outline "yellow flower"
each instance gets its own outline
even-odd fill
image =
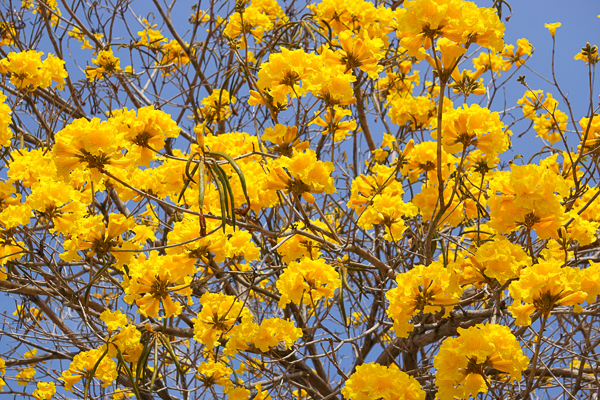
[[[520,326],[526,326],[531,324],[530,314],[537,310],[541,311],[546,319],[555,307],[560,306],[578,305],[584,302],[588,294],[582,290],[582,279],[584,275],[577,269],[569,267],[561,267],[562,261],[554,259],[542,260],[537,264],[522,270],[519,280],[512,282],[509,287],[510,294],[514,300],[512,305],[508,307],[516,320],[515,323]],[[592,288],[586,283],[586,287]]]
[[[139,31],[136,33],[140,36],[140,40],[136,43],[141,46],[145,46],[151,49],[156,51],[160,51],[161,47],[163,46],[162,42],[167,42],[168,40],[162,35],[161,31],[153,29],[158,26],[156,24],[150,25],[146,19],[142,19],[142,23],[145,27],[143,31]]]
[[[0,391],[4,391],[3,390],[4,385],[6,385],[5,381],[1,378],[5,375],[5,359],[4,361],[1,357],[0,359]]]
[[[0,46],[9,46],[14,44],[14,38],[18,38],[18,32],[15,28],[14,24],[10,22],[0,22]]]
[[[109,332],[111,332],[127,325],[127,316],[122,313],[118,310],[113,312],[107,309],[100,315],[100,319],[106,323],[108,328]]]
[[[561,24],[560,22],[556,22],[556,23],[547,24],[547,23],[544,25],[549,31],[553,38],[555,36],[556,30],[557,28],[561,26]]]
[[[291,262],[279,278],[276,283],[277,288],[281,294],[279,305],[282,309],[290,302],[315,306],[321,298],[329,298],[333,297],[334,291],[341,286],[341,281],[338,274],[332,266],[328,264],[322,259],[313,260],[305,257],[298,262]]]
[[[216,89],[208,96],[200,101],[201,107],[197,111],[201,119],[201,124],[194,128],[200,130],[202,134],[210,133],[214,133],[214,125],[229,118],[232,114],[232,105],[237,102],[237,98],[233,96],[225,89]]]
[[[417,56],[421,47],[426,50],[430,48],[436,38],[443,37],[449,39],[461,45],[468,43],[475,43],[499,52],[503,45],[503,36],[505,28],[494,9],[477,7],[474,3],[461,0],[413,0],[404,2],[402,11],[396,15],[397,27],[397,35],[401,40],[402,46],[406,48],[410,56]]]
[[[553,98],[551,93],[545,93],[541,90],[537,90],[533,91],[528,91],[524,94],[522,98],[517,101],[517,104],[521,105],[523,109],[523,115],[533,121],[537,119],[536,111],[540,109],[553,111],[558,106],[558,102]]]
[[[522,66],[526,62],[525,56],[531,56],[533,52],[533,47],[526,38],[522,38],[517,40],[517,51],[514,50],[514,45],[506,45],[500,56],[507,58],[504,62],[504,70],[507,71],[514,65],[518,67]]]
[[[508,233],[520,227],[530,230],[535,230],[538,236],[543,239],[551,237],[557,239],[557,232],[566,216],[562,200],[567,195],[569,188],[564,178],[547,167],[529,164],[522,166],[512,164],[510,172],[506,171],[499,172],[490,180],[488,192],[490,196],[488,201],[491,219],[489,226],[501,233]]]
[[[483,68],[484,71],[492,71],[500,76],[503,66],[503,59],[501,55],[493,53],[487,52],[488,53],[483,52],[478,57],[473,59],[473,65],[476,70]]]
[[[277,251],[281,256],[284,263],[288,264],[301,258],[308,257],[312,259],[316,259],[322,255],[319,244],[317,241],[300,234],[293,234],[289,236],[287,236],[278,239]],[[301,222],[299,222],[284,232],[289,233],[293,230],[305,230],[305,225]],[[326,224],[319,220],[311,220],[312,223],[328,231]]]
[[[271,396],[269,396],[268,391],[264,390],[263,392],[261,385],[259,383],[256,387],[256,389],[258,392],[258,394],[252,399],[255,400],[272,400]]]
[[[354,73],[354,69],[358,68],[365,72],[371,79],[377,79],[379,72],[383,71],[383,66],[378,65],[378,61],[383,57],[383,53],[380,49],[384,46],[384,42],[378,38],[371,38],[366,30],[362,29],[359,33],[353,36],[354,32],[350,30],[346,30],[340,33],[338,37],[342,49],[338,51],[340,62],[345,68],[347,72]]]
[[[37,400],[50,400],[56,392],[55,383],[53,382],[38,382],[37,388],[33,393],[33,397]]]
[[[202,10],[197,10],[192,13],[188,19],[189,22],[193,24],[200,24],[200,25],[210,21],[210,14]]]
[[[99,183],[101,176],[100,170],[105,169],[109,171],[126,168],[133,164],[133,161],[123,155],[122,149],[126,147],[124,140],[124,133],[116,129],[113,123],[94,118],[90,121],[80,117],[55,134],[56,143],[51,151],[59,176],[66,177],[76,168],[91,169],[93,179]]]
[[[180,315],[182,307],[179,302],[173,301],[172,294],[176,294],[187,297],[188,304],[193,304],[191,297],[192,291],[190,284],[192,280],[192,274],[196,271],[195,260],[183,255],[168,255],[162,256],[153,251],[147,258],[144,253],[129,263],[129,277],[124,276],[125,302],[131,304],[135,301],[139,308],[139,312],[151,317],[160,319]],[[159,311],[161,303],[164,311],[163,315],[159,316]]]
[[[472,146],[477,148],[486,154],[492,157],[502,153],[508,149],[510,132],[505,129],[504,124],[500,119],[499,114],[491,111],[476,104],[448,111],[445,115],[444,120],[444,128],[442,132],[442,143],[446,152],[454,154],[459,154]],[[437,127],[437,123],[435,120],[432,126]],[[436,133],[433,131],[432,136],[436,137]]]
[[[350,376],[341,392],[345,399],[352,400],[383,399],[388,400],[424,400],[426,396],[425,392],[418,381],[404,372],[399,370],[394,366],[387,367],[374,363],[366,363],[358,366],[355,372]]]
[[[26,368],[17,373],[14,377],[18,379],[18,385],[22,386],[26,386],[31,382],[32,382],[33,377],[36,373],[36,369],[29,367],[31,368]]]
[[[474,255],[469,255],[467,260],[461,263],[461,284],[476,283],[493,283],[492,279],[497,279],[502,285],[510,279],[518,278],[522,269],[531,265],[531,259],[519,245],[515,245],[502,236],[498,236],[493,240],[485,243],[479,247]]]
[[[557,109],[551,110],[545,114],[540,116],[534,120],[534,129],[537,133],[537,136],[547,140],[552,144],[558,142],[566,133],[567,124],[569,119],[568,115]]]
[[[181,221],[175,223],[174,227],[168,238],[168,245],[175,245],[182,242],[186,244],[168,249],[166,254],[186,254],[190,259],[194,259],[208,260],[209,255],[214,254],[215,261],[219,263],[224,261],[227,256],[227,239],[225,235],[222,231],[218,231],[199,239],[200,226],[198,218],[185,218]],[[218,226],[218,224],[209,220],[207,223],[207,230],[211,230]]]
[[[10,82],[19,89],[32,91],[39,87],[42,88],[47,88],[51,85],[53,81],[57,83],[59,89],[62,89],[67,73],[64,67],[64,61],[59,59],[50,53],[46,60],[42,62],[41,57],[44,53],[31,50],[17,53],[12,52],[8,54],[6,58],[0,60],[0,73],[4,74],[9,73],[11,74]]]
[[[411,128],[418,128],[427,126],[432,117],[435,106],[435,101],[429,96],[414,96],[410,93],[406,93],[401,95],[392,95],[388,96],[387,105],[391,107],[389,113],[392,123],[402,126],[408,123]]]
[[[311,122],[326,129],[321,132],[324,135],[328,133],[332,134],[334,141],[340,141],[344,140],[350,131],[354,131],[356,129],[357,125],[355,120],[345,121],[341,120],[346,116],[351,116],[352,112],[348,109],[344,109],[338,106],[334,106],[333,108],[327,108],[325,119],[318,116]]]
[[[410,153],[410,157],[405,158],[401,171],[403,175],[408,175],[409,181],[413,183],[418,180],[422,173],[426,173],[427,179],[430,182],[437,183],[438,179],[437,174],[437,146],[435,141],[425,141],[414,146]],[[442,153],[442,179],[447,180],[449,175],[454,171],[456,162],[459,160],[452,155],[443,150]]]
[[[82,352],[76,355],[67,370],[62,372],[62,377],[59,379],[65,382],[65,391],[72,391],[72,385],[78,382],[82,379],[88,379],[97,378],[103,381],[103,387],[106,387],[116,380],[118,376],[115,362],[111,359],[100,349],[93,349],[88,351]],[[92,372],[96,366],[95,374],[92,377]]]
[[[101,350],[105,350],[108,345],[108,357],[113,358],[117,358],[118,356],[117,348],[120,350],[125,361],[136,363],[141,355],[144,348],[144,346],[141,342],[141,332],[133,325],[125,325],[117,335],[113,335],[106,340],[108,344],[101,347]]]
[[[430,266],[420,265],[409,271],[397,275],[396,280],[398,287],[390,289],[386,294],[389,304],[386,314],[394,320],[394,329],[398,337],[408,337],[414,326],[410,321],[413,315],[433,313],[444,311],[446,316],[453,309],[455,304],[459,301],[463,291],[459,285],[459,275],[446,267],[439,261],[434,261]]]
[[[244,10],[243,17],[243,24],[241,14],[238,12],[234,13],[228,20],[228,22],[223,32],[224,34],[233,39],[240,37],[239,47],[243,49],[247,48],[247,42],[250,37],[254,37],[257,43],[261,41],[265,32],[273,29],[273,23],[270,17],[255,7],[250,6]]]
[[[95,49],[95,46],[91,45],[89,41],[87,39],[85,35],[78,27],[74,26],[72,30],[68,32],[69,36],[73,37],[82,43],[81,48],[84,49]],[[97,33],[93,35],[99,40],[103,38],[103,34],[99,33]]]
[[[26,358],[30,358],[34,357],[37,353],[37,349],[34,348],[24,353],[23,357]],[[30,366],[34,366],[36,364],[34,363],[35,364],[30,364]]]
[[[97,67],[90,66],[86,67],[85,73],[89,81],[93,83],[96,79],[100,80],[122,71],[120,67],[120,61],[118,57],[114,56],[112,49],[108,48],[99,52],[97,58],[91,60]]]
[[[170,76],[174,70],[180,68],[185,65],[189,64],[190,60],[188,55],[177,40],[172,40],[162,46],[161,50],[163,54],[162,58],[158,64],[165,66],[161,76]],[[184,42],[185,46],[187,46],[193,57],[194,53],[194,48],[190,48],[187,42]]]
[[[222,293],[213,293],[207,292],[200,299],[202,309],[194,321],[194,339],[204,344],[208,350],[212,350],[216,346],[220,344],[219,340],[230,338],[237,335],[246,330],[246,338],[241,337],[247,342],[252,340],[253,335],[252,331],[255,327],[252,321],[252,315],[242,302],[234,296],[229,296]],[[234,345],[235,340],[229,340],[227,346]],[[241,325],[236,325],[239,319],[241,321]],[[248,332],[248,325],[252,328]]]
[[[305,94],[308,90],[300,84],[309,74],[318,68],[322,68],[322,64],[317,56],[313,54],[307,54],[301,49],[291,51],[283,47],[281,53],[271,53],[268,62],[261,64],[261,68],[258,74],[258,79],[257,84],[260,89],[267,91],[273,97],[273,101],[275,105],[279,104],[284,105],[288,102],[288,95],[295,97],[299,97]]]
[[[111,400],[123,400],[127,398],[128,397],[132,397],[136,394],[133,391],[125,389],[117,389],[111,396]]]
[[[315,151],[308,149],[303,152],[295,152],[292,157],[281,156],[270,164],[271,171],[265,183],[266,190],[283,190],[296,196],[302,196],[308,203],[314,203],[313,193],[320,193],[324,192],[328,194],[335,193],[336,189],[331,174],[335,168],[332,162],[328,161],[324,162],[317,160]]]
[[[448,338],[443,341],[439,351],[434,360],[434,366],[436,370],[436,384],[438,388],[438,397],[442,400],[451,400],[458,398],[476,397],[478,393],[487,391],[485,368],[490,367],[509,374],[512,380],[520,380],[522,371],[529,365],[529,359],[524,355],[516,338],[506,326],[488,324],[484,325],[480,324],[466,329],[458,328],[459,337],[455,338]]]
[[[243,387],[236,387],[231,390],[228,394],[228,400],[248,400],[251,392]]]
[[[121,110],[116,110],[112,111],[112,117],[108,120],[117,130],[123,134],[123,139],[128,145],[128,158],[135,159],[140,166],[148,167],[150,161],[156,158],[158,152],[164,149],[167,138],[176,138],[181,130],[172,119],[170,115],[160,110],[155,110],[153,106],[139,108],[137,111],[125,108]]]
[[[229,367],[222,362],[217,362],[211,360],[201,363],[198,367],[198,373],[196,376],[203,384],[206,388],[211,388],[215,385],[218,385],[222,387],[224,392],[228,392],[234,387],[229,377],[233,372]]]
[[[280,154],[289,157],[293,155],[294,151],[300,152],[310,147],[310,145],[308,141],[301,142],[299,138],[297,126],[290,127],[280,124],[276,124],[276,127],[267,127],[261,137],[262,140],[268,140],[274,144],[271,148],[272,152]]]
[[[580,273],[582,277],[581,285],[581,289],[587,293],[586,301],[591,304],[595,301],[598,295],[600,295],[600,263],[590,262],[590,264],[587,268],[581,269]]]
[[[486,93],[486,89],[483,83],[483,79],[479,77],[485,72],[485,68],[481,68],[473,72],[470,70],[466,69],[460,72],[458,68],[455,68],[452,73],[452,78],[455,80],[448,86],[453,89],[453,93],[462,93],[465,97],[471,94],[478,95],[482,95]]]
[[[253,339],[255,346],[264,352],[268,352],[270,347],[274,347],[278,346],[279,342],[285,342],[286,348],[290,349],[293,344],[302,336],[302,330],[296,327],[293,321],[284,320],[277,318],[271,318],[265,320],[259,325],[256,333]]]
[[[0,93],[0,146],[6,147],[10,146],[13,135],[12,131],[9,127],[12,122],[12,116],[11,118],[12,111],[10,107],[6,102],[7,97]]]

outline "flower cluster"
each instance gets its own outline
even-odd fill
[[[331,174],[334,169],[333,163],[329,161],[323,162],[317,160],[315,152],[310,149],[300,152],[296,152],[291,157],[283,156],[270,163],[271,171],[267,179],[265,187],[270,190],[282,190],[296,197],[300,196],[310,203],[314,203],[315,200],[313,194],[325,193],[330,194],[335,193],[336,189]]]
[[[448,338],[444,340],[437,355],[434,359],[434,366],[437,370],[436,377],[436,384],[438,388],[438,398],[442,400],[451,400],[455,398],[464,398],[474,397],[479,393],[488,391],[489,383],[485,368],[494,368],[510,375],[511,380],[520,380],[522,371],[528,366],[529,360],[524,354],[518,342],[507,326],[487,324],[474,326],[467,329],[458,328],[459,337],[455,338]]]
[[[508,136],[511,132],[504,129],[504,125],[500,120],[498,113],[493,113],[486,109],[474,104],[473,105],[453,110],[445,114],[444,122],[444,126],[442,130],[442,143],[446,152],[452,154],[460,154],[467,151],[472,148],[479,149],[489,157],[493,157],[506,151],[509,145],[509,140]],[[435,132],[431,134],[435,137]]]
[[[106,352],[99,349],[93,349],[91,350],[82,352],[76,355],[67,370],[63,371],[62,376],[60,380],[64,381],[66,391],[72,391],[72,386],[76,383],[83,379],[89,380],[95,378],[100,379],[103,383],[103,387],[107,387],[117,379],[118,375],[115,362],[107,356]]]
[[[341,286],[339,275],[332,266],[328,264],[322,259],[313,260],[304,256],[299,262],[291,262],[279,278],[276,283],[277,288],[281,294],[279,302],[279,306],[283,308],[289,303],[299,304],[303,303],[314,307],[321,298],[332,298],[335,290]]]
[[[170,255],[162,256],[153,251],[147,258],[144,253],[129,263],[128,274],[124,276],[125,301],[131,305],[135,300],[141,314],[156,318],[163,318],[180,315],[182,307],[180,303],[173,300],[172,295],[187,296],[187,304],[193,304],[191,296],[192,290],[190,286],[192,275],[195,271],[194,260],[184,255]],[[164,314],[159,317],[159,312],[161,304]]]
[[[562,267],[561,260],[551,259],[543,260],[524,270],[517,281],[511,283],[509,289],[511,296],[514,300],[509,309],[516,320],[516,325],[525,326],[532,324],[530,316],[534,311],[540,311],[546,319],[555,307],[574,305],[579,306],[589,296],[581,288],[582,277],[586,274],[586,270],[580,270],[569,267]]]
[[[428,266],[420,265],[405,273],[399,274],[396,279],[398,286],[387,291],[386,296],[390,304],[386,311],[388,316],[394,320],[394,331],[398,337],[407,337],[414,328],[414,324],[409,322],[413,316],[441,312],[441,317],[447,316],[459,300],[463,292],[459,284],[459,275],[447,268],[440,262],[437,261]]]
[[[97,67],[88,66],[85,71],[88,78],[91,82],[109,77],[117,73],[122,72],[120,65],[120,59],[114,55],[112,50],[109,46],[109,48],[101,50],[98,54],[97,58],[91,60]]]
[[[502,233],[508,233],[520,227],[530,230],[535,230],[538,236],[542,238],[555,237],[565,218],[565,210],[561,203],[563,197],[567,196],[569,185],[561,175],[544,166],[531,165],[513,165],[510,171],[500,171],[490,180],[489,187],[490,226]]]
[[[451,40],[459,45],[467,45],[473,43],[489,48],[497,52],[502,50],[504,44],[503,37],[505,27],[499,19],[493,9],[477,7],[474,3],[461,0],[412,0],[404,3],[402,11],[396,17],[396,26],[398,37],[402,39],[402,44],[408,51],[409,55],[416,56],[421,48],[429,49],[435,39],[442,37]]]
[[[349,400],[363,400],[374,399],[397,400],[425,400],[426,394],[417,380],[405,373],[392,366],[388,367],[373,363],[365,363],[357,367],[355,372],[351,375],[342,391],[342,395]]]
[[[20,90],[33,91],[38,88],[44,89],[50,87],[54,81],[60,91],[64,88],[65,79],[68,75],[64,66],[65,62],[52,54],[48,54],[47,58],[43,61],[41,59],[44,53],[33,50],[28,50],[17,53],[8,53],[7,57],[0,60],[0,74],[5,75],[10,74],[10,82]]]

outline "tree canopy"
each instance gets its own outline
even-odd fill
[[[503,40],[509,3],[497,0],[484,7],[465,0],[318,0],[312,4],[290,0],[246,0],[205,2],[105,0],[9,0],[0,5],[0,136],[2,171],[0,175],[0,287],[3,311],[0,332],[0,396],[42,399],[192,399],[407,400],[596,398],[598,389],[600,263],[599,224],[600,107],[593,91],[598,52],[589,42],[574,58],[588,66],[589,88],[578,88],[589,101],[585,109],[574,108],[553,75],[542,89],[530,86],[523,71],[535,50],[526,37],[509,44]],[[530,159],[509,156],[515,127],[523,127],[535,149]],[[515,105],[501,101],[502,91],[509,86],[524,93]],[[547,24],[550,45],[561,23]]]

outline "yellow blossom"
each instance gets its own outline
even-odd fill
[[[287,349],[290,349],[293,344],[302,336],[302,330],[296,327],[293,321],[284,320],[277,318],[271,318],[263,321],[258,327],[254,339],[254,345],[262,351],[265,352],[269,351],[269,347],[277,347],[280,342],[284,342]]]
[[[281,295],[279,306],[283,308],[290,302],[297,304],[316,305],[321,298],[329,298],[333,297],[334,291],[342,285],[338,274],[332,266],[328,264],[322,259],[312,260],[304,256],[299,262],[291,262],[277,281],[276,285]]]
[[[459,337],[445,339],[433,361],[436,369],[436,384],[438,388],[437,397],[442,400],[451,400],[455,398],[463,398],[476,397],[481,392],[487,393],[489,381],[486,385],[487,377],[484,367],[490,367],[509,374],[512,380],[520,381],[522,372],[529,365],[529,360],[524,354],[518,342],[507,326],[488,324],[483,325],[479,324],[466,329],[458,328]]]
[[[509,287],[510,294],[514,300],[509,309],[516,320],[515,323],[520,326],[526,326],[531,324],[530,314],[537,310],[541,311],[544,318],[548,317],[553,309],[558,306],[580,305],[586,299],[587,293],[581,290],[583,274],[571,267],[561,267],[562,263],[560,260],[552,259],[550,260],[540,260],[539,263],[523,270],[519,279],[511,283]]]
[[[459,276],[453,271],[444,267],[440,261],[434,261],[430,266],[419,265],[407,272],[398,274],[396,280],[398,287],[390,289],[386,294],[389,304],[386,314],[394,320],[394,329],[398,337],[408,337],[414,326],[410,321],[412,316],[424,313],[434,313],[442,311],[446,316],[453,309],[455,304],[459,301],[463,291],[459,285]]]
[[[18,385],[23,386],[27,386],[33,380],[33,376],[37,373],[35,369],[30,367],[31,368],[26,368],[18,372],[15,376],[18,380]]]
[[[136,259],[129,263],[129,277],[124,276],[125,302],[131,304],[135,301],[139,308],[139,312],[150,317],[161,319],[179,315],[182,309],[181,303],[173,300],[172,295],[186,296],[188,304],[193,304],[191,297],[192,291],[190,284],[192,280],[191,275],[196,271],[194,260],[184,255],[160,255],[156,252],[151,252],[149,256],[142,254]],[[159,316],[159,310],[162,303],[163,309],[163,315]]]
[[[122,313],[118,310],[113,312],[107,309],[100,315],[100,319],[105,322],[108,328],[109,332],[119,329],[127,324],[127,316]]]
[[[200,299],[200,303],[202,307],[195,320],[194,327],[194,339],[204,344],[210,350],[220,344],[220,340],[229,338],[227,346],[235,346],[240,345],[244,347],[244,343],[236,343],[236,338],[244,340],[246,342],[251,341],[254,334],[255,326],[252,321],[252,315],[242,302],[233,296],[229,296],[222,293],[209,293],[204,294]],[[242,323],[236,325],[239,319]]]
[[[352,400],[368,400],[373,399],[396,400],[425,400],[426,394],[417,380],[399,369],[393,365],[388,367],[374,363],[366,363],[358,366],[355,371],[346,382],[345,386],[341,392],[345,399]]]
[[[196,376],[202,383],[204,387],[210,388],[217,384],[222,387],[224,392],[228,392],[234,387],[229,377],[234,372],[222,362],[217,362],[210,360],[200,364],[198,367],[198,373]]]
[[[115,362],[108,357],[105,353],[98,349],[93,349],[88,351],[82,352],[76,355],[67,370],[63,371],[62,375],[59,379],[65,382],[65,391],[72,391],[72,385],[83,379],[89,380],[95,377],[103,381],[103,387],[106,387],[116,380],[118,376]],[[94,376],[92,374],[95,368]]]
[[[123,70],[120,67],[120,61],[118,57],[114,56],[112,49],[110,47],[99,52],[97,58],[91,60],[97,66],[95,67],[90,66],[86,67],[85,73],[89,81],[91,82],[109,77]]]
[[[33,393],[33,397],[37,400],[50,400],[56,392],[55,383],[53,382],[37,382],[37,389]]]
[[[556,32],[556,29],[561,26],[561,24],[560,22],[556,22],[556,23],[547,24],[547,22],[544,26],[547,28],[548,28],[550,34],[554,37]]]

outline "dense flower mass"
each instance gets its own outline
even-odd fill
[[[192,279],[191,275],[195,272],[194,261],[184,256],[160,256],[156,253],[151,253],[148,258],[143,254],[136,260],[132,260],[128,266],[130,278],[125,277],[124,286],[126,295],[124,300],[131,304],[134,300],[143,314],[156,318],[162,318],[179,315],[182,307],[180,303],[172,299],[171,294],[186,296],[188,304],[192,304],[190,283]],[[162,304],[164,315],[160,317],[158,314]]]
[[[65,384],[65,391],[72,391],[72,386],[82,379],[90,380],[94,378],[100,379],[105,387],[111,384],[118,377],[118,373],[115,362],[107,356],[107,354],[99,349],[93,349],[88,351],[82,352],[75,356],[68,369],[63,372],[61,379]]]
[[[518,325],[525,326],[531,324],[530,315],[535,311],[541,311],[543,316],[547,317],[554,308],[559,306],[580,305],[588,297],[587,293],[581,290],[581,283],[583,275],[580,271],[569,267],[561,267],[562,263],[558,260],[542,261],[523,271],[519,280],[511,283],[509,290],[514,300],[513,305],[509,308]]]
[[[397,31],[404,47],[408,49],[410,56],[416,56],[420,47],[423,46],[426,50],[432,45],[434,40],[441,37],[449,39],[460,45],[468,45],[474,43],[491,49],[497,52],[502,50],[503,43],[504,26],[493,9],[485,8],[479,8],[472,2],[460,0],[414,0],[405,2],[397,17]]]
[[[197,316],[194,326],[194,339],[206,345],[209,350],[219,344],[224,335],[230,337],[238,334],[242,339],[244,336],[244,329],[252,323],[252,315],[242,302],[233,296],[229,296],[221,293],[206,293],[200,299],[202,310]],[[242,324],[236,325],[237,320],[240,320]],[[231,339],[228,345],[234,341]],[[254,328],[252,325],[251,332]]]
[[[443,316],[448,314],[459,300],[462,293],[458,280],[458,275],[454,272],[445,268],[441,263],[435,262],[428,266],[421,265],[404,274],[398,274],[397,281],[398,287],[389,290],[386,294],[389,304],[387,311],[388,316],[393,319],[395,333],[400,337],[407,337],[415,325],[409,322],[413,316],[418,315],[441,312]]]
[[[489,382],[486,382],[485,368],[490,367],[510,375],[510,380],[520,380],[523,370],[527,367],[529,360],[523,353],[519,344],[507,326],[487,324],[474,326],[467,329],[458,328],[459,337],[455,338],[447,338],[442,344],[439,351],[434,360],[434,366],[437,370],[436,381],[438,388],[438,398],[442,400],[451,400],[457,397],[462,398],[476,397],[478,393],[488,391]]]
[[[383,366],[378,364],[369,363],[358,366],[355,373],[348,380],[342,391],[344,398],[351,400],[365,400],[375,398],[389,400],[424,400],[426,396],[425,392],[421,387],[417,380],[396,368]]]
[[[251,0],[192,2],[105,2],[26,0],[0,5],[0,225],[0,271],[1,311],[0,392],[42,400],[72,396],[115,400],[159,398],[253,400],[283,399],[410,400],[441,399],[591,398],[598,393],[594,347],[600,340],[597,323],[600,289],[600,118],[592,84],[599,58],[597,46],[587,43],[560,55],[561,22],[536,26],[544,34],[504,43],[514,9],[499,0],[490,9],[465,0],[317,0],[310,2]],[[534,46],[554,46],[551,80],[533,70]],[[569,88],[558,86],[566,59],[580,66],[585,79],[572,79]],[[593,26],[586,13],[578,14],[582,27]]]
[[[304,256],[300,261],[290,263],[278,280],[276,284],[281,296],[279,303],[280,307],[284,307],[290,302],[297,304],[303,303],[315,307],[321,298],[331,298],[336,290],[340,285],[340,280],[338,274],[331,265],[329,265],[322,259],[313,260]]]
[[[57,87],[60,91],[64,87],[65,79],[68,75],[64,67],[65,62],[52,54],[48,54],[46,59],[42,61],[43,52],[37,52],[34,50],[28,50],[23,52],[12,52],[8,54],[6,58],[0,59],[0,74],[9,74],[11,83],[18,89],[34,91],[38,87],[44,89],[50,87],[54,81],[57,85]]]
[[[271,163],[271,171],[266,182],[266,189],[273,190],[282,190],[295,196],[300,196],[310,203],[315,201],[313,194],[323,193],[330,194],[335,193],[336,189],[331,174],[334,170],[334,166],[330,161],[324,162],[317,160],[313,150],[308,149],[303,152],[296,152],[290,157],[283,156],[279,158]]]

